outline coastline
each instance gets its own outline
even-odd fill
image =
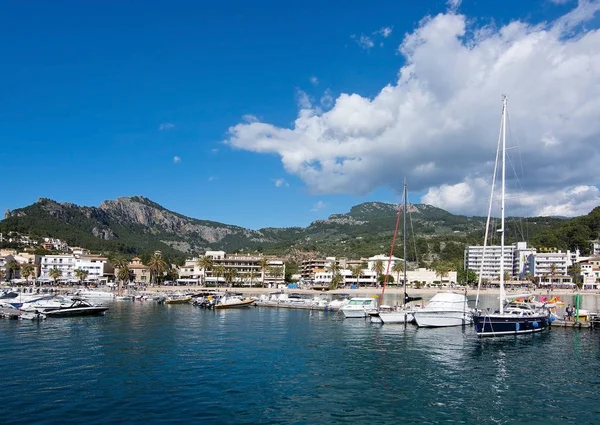
[[[266,294],[279,291],[290,293],[308,294],[313,296],[320,295],[333,295],[368,296],[381,295],[383,288],[369,287],[363,287],[355,289],[344,288],[333,290],[323,290],[292,288],[266,288],[212,287],[209,288],[197,286],[154,286],[138,292],[164,293],[206,291],[227,292],[225,291],[247,294]],[[588,290],[556,289],[552,290],[542,289],[537,289],[530,291],[524,288],[521,290],[509,290],[505,292],[508,294],[532,294],[540,296],[565,296],[574,295],[578,293],[584,295],[600,295],[600,291],[596,290]],[[415,295],[429,297],[434,295],[439,292],[448,291],[463,293],[465,292],[465,288],[421,288],[417,289],[408,287],[406,292],[410,295]],[[385,294],[393,294],[400,295],[404,292],[404,288],[390,287],[385,289]],[[499,288],[488,288],[480,290],[480,294],[489,295],[499,295]],[[475,296],[478,289],[468,288],[466,291],[467,296]]]

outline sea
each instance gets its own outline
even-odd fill
[[[181,424],[186,423],[237,424],[600,424],[600,330],[554,328],[538,334],[478,340],[472,328],[419,329],[413,326],[374,324],[362,319],[345,319],[339,313],[256,307],[217,311],[203,310],[190,305],[162,305],[152,302],[115,302],[105,316],[49,319],[40,322],[0,320],[1,385],[0,418],[1,424]],[[584,295],[584,307],[598,310],[598,297]],[[494,297],[487,296],[482,303],[494,304]],[[389,298],[383,301],[392,304],[399,300]]]

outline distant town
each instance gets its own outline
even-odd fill
[[[402,285],[406,275],[406,285],[413,287],[432,286],[451,287],[477,285],[480,275],[483,285],[498,286],[502,260],[505,285],[524,287],[597,289],[600,281],[600,241],[591,241],[591,256],[582,257],[579,250],[563,252],[555,249],[537,249],[527,246],[527,242],[519,242],[505,247],[503,260],[500,246],[469,246],[464,250],[464,272],[453,270],[452,263],[440,263],[429,268],[408,266],[405,273],[403,259],[384,254],[356,259],[329,257],[304,259],[291,270],[287,269],[285,259],[270,255],[243,253],[228,253],[212,249],[199,256],[187,258],[181,265],[169,264],[164,260],[160,251],[155,251],[145,263],[138,257],[127,259],[117,256],[113,257],[91,252],[84,247],[74,247],[59,239],[45,237],[38,240],[29,236],[12,233],[8,236],[0,234],[0,243],[23,247],[19,249],[8,248],[0,249],[0,281],[18,285],[69,285],[114,286],[116,281],[126,285],[175,285],[253,287],[251,286],[276,287],[285,284],[298,284],[304,287],[327,288],[391,285]],[[51,254],[35,254],[41,249],[51,252]]]

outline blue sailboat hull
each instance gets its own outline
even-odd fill
[[[544,314],[525,316],[527,317],[505,314],[480,312],[473,315],[473,319],[475,331],[479,337],[525,334],[539,332],[549,327],[550,323],[548,315]]]

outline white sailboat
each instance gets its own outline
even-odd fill
[[[499,310],[492,312],[485,310],[475,310],[473,317],[476,332],[479,337],[491,337],[539,332],[550,325],[550,315],[548,311],[536,309],[532,306],[528,308],[521,308],[505,307],[506,298],[504,284],[504,258],[505,236],[505,197],[506,161],[506,131],[507,109],[507,97],[503,95],[503,104],[501,126],[501,136],[498,142],[498,148],[496,156],[496,162],[487,219],[484,246],[484,257],[487,244],[487,238],[492,206],[496,172],[498,165],[499,153],[501,153],[501,204],[500,208],[501,222],[499,230],[501,241],[500,268],[499,272],[500,286]],[[478,289],[477,304],[479,301],[479,287]],[[480,285],[481,283],[481,272],[480,274]]]

